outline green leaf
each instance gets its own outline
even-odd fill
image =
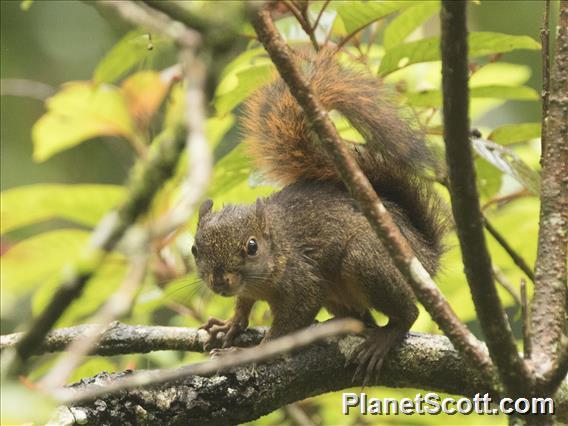
[[[211,147],[216,146],[222,139],[225,134],[232,128],[235,123],[235,118],[231,113],[222,117],[215,116],[207,119],[206,126],[206,133],[207,139]]]
[[[274,71],[274,66],[271,64],[260,64],[243,69],[234,73],[229,74],[221,83],[218,88],[215,98],[214,104],[218,115],[223,116],[231,111],[259,88],[273,79]]]
[[[32,6],[33,0],[22,0],[21,4],[20,2],[20,7],[22,11],[27,12],[30,8]]]
[[[539,100],[539,95],[534,89],[527,86],[521,86],[517,87],[493,85],[491,86],[484,86],[474,87],[470,89],[470,98],[489,98],[513,100]],[[410,105],[418,107],[442,107],[442,95],[440,90],[425,90],[425,91],[409,93],[406,96]]]
[[[491,63],[488,63],[477,69],[470,77],[469,82],[470,87],[499,85],[514,86],[520,86],[526,83],[530,78],[532,73],[531,68],[525,65],[515,64],[503,62],[495,62]],[[504,76],[508,77],[505,79],[502,77]]]
[[[127,269],[122,257],[115,253],[105,259],[104,263],[86,285],[85,289],[80,298],[73,302],[58,321],[56,326],[59,327],[74,325],[95,312],[117,289],[124,277]],[[52,298],[62,280],[61,267],[56,271],[43,281],[41,286],[34,294],[32,301],[32,312],[36,315],[42,312]],[[68,263],[64,261],[62,267]]]
[[[47,101],[48,112],[41,117],[34,125],[32,129],[32,137],[34,146],[33,155],[34,160],[38,162],[44,161],[56,153],[74,146],[90,138],[107,135],[121,136],[128,139],[137,137],[136,133],[124,99],[119,90],[111,86],[105,85],[96,85],[86,82],[68,83],[62,90]]]
[[[332,110],[328,113],[330,118],[334,124],[339,134],[343,140],[353,144],[365,144],[366,140],[364,138],[352,125],[347,118],[346,118],[336,110]]]
[[[34,286],[42,285],[48,280],[58,277],[63,265],[78,258],[89,236],[89,232],[78,230],[57,230],[40,234],[19,242],[12,247],[0,257],[2,288],[20,294]]]
[[[476,178],[476,182],[479,193],[483,199],[487,200],[493,197],[501,189],[502,181],[502,173],[488,162],[480,158],[475,159]]]
[[[440,1],[427,1],[411,6],[403,11],[388,24],[385,29],[383,41],[383,45],[386,50],[389,50],[403,42],[410,34],[430,17],[438,12],[440,8]]]
[[[379,69],[379,74],[385,75],[412,64],[423,62],[428,62],[440,60],[440,37],[432,37],[400,45],[386,52]],[[540,44],[528,36],[518,36],[506,34],[489,32],[474,32],[469,34],[468,40],[469,50],[469,57],[477,57],[523,49],[536,50],[540,49]]]
[[[504,173],[512,177],[535,195],[540,195],[540,177],[538,173],[532,169],[525,163],[521,159],[514,151],[490,141],[478,138],[472,140],[472,145],[476,152],[485,160]]]
[[[219,194],[227,191],[239,184],[248,179],[252,169],[252,163],[250,158],[246,153],[245,148],[243,144],[239,144],[227,155],[222,158],[215,166],[213,175],[212,184],[210,188],[209,194],[213,199]]]
[[[528,141],[534,139],[541,137],[541,123],[522,123],[520,124],[511,124],[502,126],[494,130],[488,137],[489,140],[499,144],[510,144]]]
[[[138,30],[134,30],[126,34],[106,55],[97,66],[94,73],[93,78],[96,83],[108,83],[116,81],[127,73],[131,69],[155,56],[154,50],[157,44],[161,45],[166,43],[165,39],[160,39],[155,36],[150,40],[147,33]]]
[[[152,118],[160,106],[167,93],[169,85],[163,80],[158,72],[154,71],[141,71],[130,76],[123,81],[121,85],[121,91],[126,102],[130,115],[136,122],[139,129],[146,130]]]
[[[337,12],[341,19],[348,34],[355,32],[361,29],[375,21],[403,8],[411,6],[414,2],[394,1],[383,1],[379,2],[359,1],[342,1],[337,8]]]
[[[88,226],[95,226],[107,210],[116,206],[124,196],[124,188],[119,186],[111,185],[83,184],[72,185],[56,184],[37,184],[9,189],[0,193],[1,232],[5,233],[21,227],[47,220],[58,218],[68,220]]]
[[[494,98],[512,100],[538,100],[539,96],[538,92],[532,88],[527,86],[518,86],[516,87],[495,85],[485,86],[474,87],[470,89],[470,96],[477,98]]]

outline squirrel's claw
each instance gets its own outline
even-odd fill
[[[205,349],[209,349],[212,342],[219,340],[222,344],[222,348],[226,349],[232,346],[235,337],[241,332],[246,329],[246,324],[234,318],[227,320],[221,320],[214,318],[210,318],[207,323],[199,328],[206,330],[210,336],[208,341],[205,345]],[[224,336],[220,339],[218,339],[218,334],[223,332]]]
[[[370,330],[367,338],[353,353],[348,362],[358,364],[353,379],[353,383],[362,383],[363,388],[373,382],[377,382],[383,363],[384,359],[392,345],[393,341],[389,332],[382,327]]]

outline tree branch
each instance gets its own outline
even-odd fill
[[[562,345],[562,338],[567,332],[566,306],[568,296],[567,292],[568,218],[568,41],[568,1],[562,0],[560,4],[560,11],[556,47],[556,53],[552,69],[548,116],[544,118],[542,125],[546,130],[546,141],[541,159],[542,168],[541,203],[534,297],[532,303],[532,361],[537,371],[544,375],[557,371],[551,377],[560,377],[566,374],[566,364],[563,371],[558,371]],[[542,385],[550,391],[558,384],[558,379],[553,382],[548,381]]]
[[[480,323],[488,344],[490,354],[496,365],[508,393],[512,395],[523,393],[532,378],[524,362],[519,356],[506,314],[501,304],[493,281],[491,262],[487,249],[483,232],[483,219],[479,205],[473,161],[469,139],[470,131],[468,109],[469,100],[468,85],[468,57],[466,19],[466,2],[444,0],[442,4],[441,14],[442,32],[441,40],[442,56],[442,72],[444,103],[444,135],[449,176],[449,185],[453,211],[467,278]]]
[[[489,221],[487,217],[483,217],[484,225],[487,230],[492,236],[501,246],[505,250],[509,256],[513,261],[525,274],[534,284],[534,274],[532,270],[522,256],[517,253],[504,237]]]
[[[145,353],[161,350],[177,350],[197,352],[205,352],[205,347],[210,335],[204,330],[176,327],[129,325],[118,322],[114,322],[93,347],[89,354],[107,356],[136,353]],[[69,344],[90,335],[99,326],[86,324],[67,328],[56,329],[47,334],[41,345],[36,348],[34,355],[64,351]],[[235,346],[246,347],[257,345],[263,338],[265,329],[261,328],[250,329],[236,337]],[[15,346],[22,337],[24,333],[15,333],[7,335],[0,336],[0,350],[4,350]]]
[[[143,371],[138,371],[127,377],[118,379],[107,385],[89,389],[79,393],[73,392],[68,389],[62,389],[52,392],[52,396],[57,400],[64,403],[74,403],[80,401],[93,400],[103,395],[130,389],[135,389],[168,382],[198,375],[209,375],[244,365],[254,365],[292,352],[303,348],[313,343],[328,338],[351,333],[361,333],[364,329],[364,325],[360,321],[349,318],[344,318],[328,321],[324,323],[309,327],[264,343],[258,347],[239,350],[232,350],[228,353],[224,352],[221,356],[217,356],[208,361],[192,364],[179,368]]]
[[[360,386],[362,383],[352,383],[354,367],[344,367],[350,351],[362,342],[362,337],[349,336],[341,338],[330,338],[285,356],[250,367],[241,367],[208,377],[193,376],[149,388],[138,388],[103,397],[88,403],[79,403],[60,409],[60,418],[72,414],[85,420],[86,424],[190,424],[209,425],[236,424],[252,420],[269,413],[286,404],[331,391]],[[371,384],[397,388],[414,388],[470,396],[476,393],[484,394],[490,392],[478,370],[466,365],[445,336],[410,333],[402,344],[392,350],[386,358],[379,381]],[[71,386],[72,390],[80,393],[130,376],[130,371],[116,374],[101,373]],[[558,420],[568,420],[568,384],[566,380],[556,396],[555,405]]]
[[[487,355],[482,349],[482,345],[458,318],[416,256],[382,202],[338,135],[324,108],[314,94],[312,88],[308,86],[294,64],[291,51],[277,31],[268,12],[265,8],[252,23],[259,39],[265,47],[281,76],[288,86],[292,94],[304,111],[308,122],[321,141],[323,147],[334,161],[343,180],[378,236],[389,252],[398,268],[413,288],[419,300],[461,353],[482,371],[488,383],[493,382],[493,374],[491,362]]]

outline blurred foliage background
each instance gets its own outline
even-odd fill
[[[102,17],[95,9],[78,1],[1,1],[1,101],[2,277],[1,334],[19,331],[31,316],[41,311],[53,293],[64,265],[74,259],[103,213],[120,201],[130,167],[152,137],[159,132],[163,117],[175,113],[180,88],[159,83],[159,73],[177,61],[171,42],[130,29],[113,17]],[[538,179],[541,64],[538,42],[543,5],[541,1],[483,1],[470,3],[469,28],[471,32],[492,32],[518,36],[490,49],[497,36],[477,41],[480,52],[472,61],[472,126],[509,151],[481,151],[477,162],[478,182],[486,215],[510,244],[532,266],[535,260],[538,216]],[[406,67],[404,61],[413,54],[407,43],[439,35],[438,2],[412,2],[383,16],[345,46],[351,57],[365,56],[368,69],[381,75],[398,93],[402,104],[411,106],[427,129],[431,145],[440,148],[440,61],[421,62]],[[255,174],[239,145],[238,119],[241,101],[272,74],[271,65],[257,45],[243,37],[242,52],[224,71],[213,101],[207,130],[216,161],[213,180],[208,193],[219,206],[230,202],[247,203],[274,190]],[[129,315],[121,320],[134,324],[155,324],[197,327],[210,316],[229,318],[233,301],[211,296],[196,278],[189,254],[195,219],[171,241],[164,242],[152,255],[149,271]],[[333,393],[298,403],[315,424],[477,424],[506,424],[505,417],[454,416],[394,416],[375,418],[353,415],[346,419],[340,414],[341,393]],[[59,321],[58,327],[84,323],[116,289],[124,277],[128,261],[117,252],[95,276],[84,294]],[[456,238],[450,234],[442,271],[435,280],[460,316],[480,336],[462,266]],[[74,373],[72,381],[105,370],[170,367],[203,358],[201,354],[158,352],[152,354],[88,358]],[[331,31],[331,41],[338,41],[377,11],[360,2],[331,2],[321,19],[318,39]],[[509,283],[516,295],[523,274],[491,236],[487,238],[500,281]],[[290,43],[308,43],[308,39],[292,16],[284,16],[277,24]],[[520,338],[519,305],[510,292],[500,288],[502,299],[512,320],[515,333]],[[179,181],[180,172],[156,199],[150,216],[159,214],[175,197],[175,183]],[[54,117],[58,107],[69,109],[68,101],[93,110],[61,124]],[[102,129],[93,117],[93,111],[116,117],[124,114],[121,129]],[[376,388],[369,392],[378,397],[413,397],[417,391]],[[252,423],[257,424],[295,424],[283,410]],[[440,333],[436,326],[422,309],[413,330]],[[28,378],[35,381],[48,371],[56,356],[44,356]],[[269,319],[266,304],[256,304],[251,325],[266,325]],[[94,105],[91,79],[108,85],[109,89]],[[3,404],[22,400],[21,392],[3,393]],[[3,409],[3,422],[28,420]],[[310,10],[314,19],[324,2],[313,2]],[[70,188],[61,184],[97,184]],[[44,101],[55,94],[54,100],[47,109]],[[131,67],[124,63],[134,50]],[[194,2],[190,7],[212,6]]]

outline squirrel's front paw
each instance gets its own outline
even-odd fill
[[[246,321],[242,321],[235,318],[223,321],[215,318],[210,318],[207,323],[199,328],[207,331],[210,337],[204,348],[207,349],[213,341],[218,340],[222,341],[222,348],[227,348],[231,346],[235,337],[241,332],[245,330],[248,325]],[[224,336],[220,339],[218,339],[218,334],[223,332]]]
[[[232,347],[228,348],[218,348],[212,349],[209,353],[210,357],[212,358],[216,358],[229,354],[236,353],[242,350],[242,348],[236,347]]]

